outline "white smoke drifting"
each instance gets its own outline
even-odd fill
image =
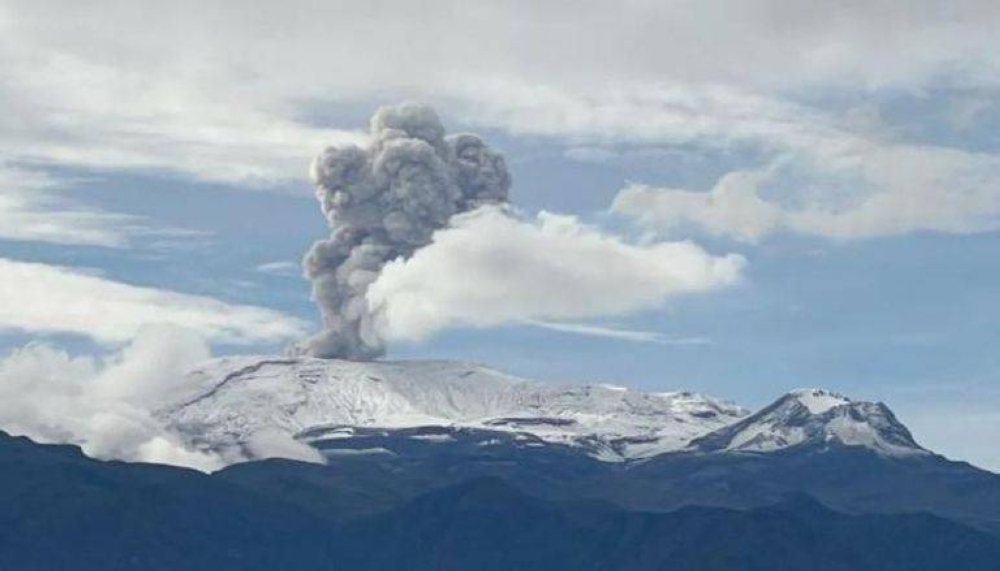
[[[195,333],[178,327],[161,325],[144,327],[127,347],[103,360],[70,354],[43,344],[30,344],[0,359],[0,429],[15,435],[24,435],[40,442],[79,444],[87,455],[98,458],[173,464],[209,471],[222,467],[225,463],[219,456],[187,448],[179,438],[170,434],[149,411],[196,388],[183,384],[187,370],[210,356],[206,343]]]
[[[127,345],[103,357],[77,356],[43,343],[31,343],[0,357],[0,430],[40,442],[78,445],[89,457],[177,465],[210,472],[230,464],[260,458],[285,458],[322,464],[323,459],[319,452],[276,430],[264,430],[254,435],[244,445],[209,451],[195,448],[182,436],[171,431],[153,412],[173,403],[183,402],[206,391],[205,378],[187,373],[211,357],[210,349],[197,331],[176,326],[160,324],[143,326]]]
[[[321,309],[325,329],[314,337],[292,348],[292,352],[328,358],[370,359],[384,354],[384,340],[375,328],[374,317],[365,295],[388,261],[409,257],[418,249],[430,243],[434,231],[445,227],[454,214],[470,211],[482,205],[505,203],[511,180],[503,157],[489,148],[479,137],[470,134],[446,135],[440,119],[430,107],[411,104],[380,108],[370,122],[371,142],[365,149],[354,145],[328,148],[314,161],[312,172],[321,206],[333,230],[330,238],[315,243],[304,260],[305,273],[312,282],[313,297]]]
[[[490,206],[455,217],[449,227],[435,233],[432,244],[418,251],[411,258],[391,261],[369,289],[368,296],[379,333],[389,340],[417,340],[448,327],[489,327],[512,323],[534,323],[538,321],[587,319],[628,313],[658,307],[670,296],[705,291],[734,284],[740,280],[746,260],[740,255],[713,256],[691,242],[655,242],[636,244],[578,221],[577,217],[540,212],[536,220],[523,220]]]

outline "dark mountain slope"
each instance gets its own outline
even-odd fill
[[[681,570],[744,569],[871,570],[990,569],[1000,558],[1000,538],[928,514],[845,516],[806,498],[785,499],[776,505],[747,510],[695,507],[657,513],[630,511],[602,502],[546,500],[527,494],[499,478],[477,478],[453,485],[404,499],[402,494],[383,503],[375,515],[345,517],[328,495],[337,479],[326,479],[322,471],[335,469],[286,462],[250,464],[243,470],[282,468],[282,484],[251,489],[223,478],[171,467],[96,461],[82,456],[76,447],[42,445],[0,434],[0,569],[104,569],[327,569],[492,570],[506,569]],[[363,492],[376,497],[385,489],[357,480],[343,497],[352,501]]]
[[[767,453],[733,452],[702,453],[698,452],[671,453],[630,464],[601,462],[568,449],[544,448],[526,450],[492,447],[490,454],[466,453],[437,444],[438,455],[334,456],[327,467],[283,461],[256,462],[229,467],[214,476],[261,494],[280,487],[284,497],[321,516],[332,514],[343,519],[384,511],[434,489],[485,477],[498,477],[531,494],[554,500],[588,499],[609,502],[629,510],[670,511],[689,505],[746,508],[767,506],[791,495],[804,494],[817,498],[832,509],[850,513],[910,513],[923,511],[1000,534],[1000,475],[930,454],[896,457],[853,446],[798,447]],[[393,447],[388,440],[380,444]]]
[[[887,457],[863,448],[842,446],[822,449],[799,448],[765,454],[742,453],[665,455],[636,466],[616,478],[615,500],[625,506],[655,505],[662,509],[673,509],[686,504],[749,507],[768,505],[792,494],[806,494],[837,510],[853,513],[897,513],[928,512],[1000,534],[1000,475],[978,469],[966,463],[950,461],[940,456]]]
[[[324,561],[327,550],[323,525],[280,501],[240,489],[198,472],[166,466],[96,461],[83,456],[77,447],[44,445],[0,433],[0,569],[159,569],[208,568],[273,569],[288,565],[308,565]]]
[[[597,570],[601,569],[742,570],[898,570],[989,569],[1000,553],[997,539],[930,515],[882,516],[852,516],[836,513],[808,498],[794,498],[770,507],[746,511],[691,507],[668,513],[628,512],[608,505],[551,503],[528,497],[498,479],[483,479],[433,492],[395,510],[350,527],[353,552],[363,554],[349,564],[355,569],[387,569],[404,567],[411,570],[476,569],[482,571],[552,569]]]

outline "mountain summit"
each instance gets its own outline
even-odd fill
[[[894,456],[929,453],[915,442],[909,431],[884,404],[851,400],[841,395],[821,389],[798,389],[788,393],[760,411],[731,425],[694,440],[691,445],[694,449],[709,452],[720,451],[769,452],[796,447],[824,448],[836,445],[864,447],[883,454]]]

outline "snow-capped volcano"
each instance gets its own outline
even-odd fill
[[[888,455],[927,454],[884,404],[856,401],[822,389],[794,390],[753,415],[731,403],[689,392],[650,393],[606,384],[556,385],[522,379],[474,364],[448,361],[389,361],[361,362],[307,358],[234,357],[212,360],[191,373],[192,386],[202,387],[156,413],[173,430],[202,448],[256,456],[248,443],[265,432],[291,438],[324,450],[328,454],[364,451],[387,452],[385,445],[398,450],[451,443],[475,450],[485,446],[539,447],[558,446],[581,450],[598,459],[616,461],[646,458],[663,453],[770,452],[794,447],[861,446]]]
[[[769,452],[793,447],[806,446],[824,447],[834,444],[865,447],[888,455],[924,454],[928,452],[916,443],[908,430],[884,404],[851,400],[841,395],[820,389],[799,389],[790,392],[755,414],[693,441],[692,448],[702,451],[726,451]]]
[[[212,360],[190,374],[202,390],[157,412],[178,433],[204,446],[219,449],[243,444],[260,431],[276,429],[303,441],[349,437],[355,429],[378,428],[388,430],[430,427],[473,430],[526,437],[526,443],[543,443],[583,447],[594,456],[610,460],[640,458],[685,447],[693,439],[745,417],[749,413],[738,406],[689,392],[650,393],[602,384],[560,386],[524,380],[477,365],[444,361],[360,362],[308,358],[278,359],[242,357]],[[410,438],[429,438],[417,433]]]

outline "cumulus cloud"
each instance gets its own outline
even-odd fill
[[[135,336],[143,325],[164,323],[186,327],[198,331],[211,341],[236,344],[277,341],[301,335],[306,329],[305,323],[280,312],[256,306],[229,304],[210,297],[185,294],[154,288],[136,286],[85,273],[80,270],[0,258],[0,330],[11,330],[35,333],[72,333],[89,337],[104,343],[125,342]]]
[[[656,230],[671,232],[695,225],[711,233],[753,242],[773,232],[789,232],[837,238],[860,238],[923,231],[966,233],[1000,229],[1000,158],[986,154],[924,146],[878,145],[850,149],[835,155],[812,156],[802,153],[784,156],[759,169],[732,172],[721,178],[710,191],[702,192],[632,184],[618,192],[611,210],[634,217]]]
[[[208,471],[223,466],[222,459],[213,454],[186,447],[178,437],[169,433],[149,412],[151,406],[168,398],[175,398],[197,388],[185,385],[185,370],[209,356],[207,346],[195,332],[168,326],[150,326],[141,329],[130,345],[103,360],[87,356],[76,356],[44,344],[31,344],[15,350],[0,360],[0,429],[16,435],[24,435],[41,442],[70,443],[80,445],[87,455],[99,458],[174,464]]]
[[[533,220],[521,220],[495,207],[486,207],[455,217],[449,227],[435,232],[432,244],[415,252],[411,258],[390,261],[368,291],[367,299],[379,331],[389,339],[418,339],[446,327],[459,326],[484,327],[523,322],[580,319],[622,314],[660,306],[673,295],[706,291],[738,282],[746,260],[739,255],[713,256],[691,242],[658,242],[635,244],[581,223],[576,217],[543,213]]]

